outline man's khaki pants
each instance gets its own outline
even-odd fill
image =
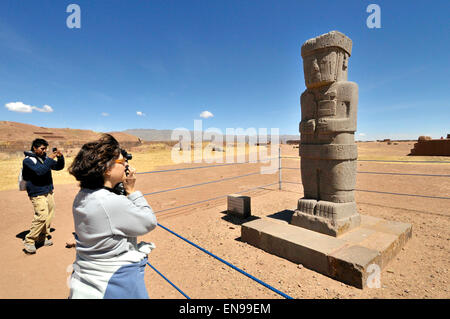
[[[54,216],[54,202],[53,193],[47,193],[49,194],[30,197],[34,210],[34,218],[32,222],[30,232],[26,235],[25,240],[25,244],[35,244],[35,242],[43,242],[46,238],[50,238],[50,225],[52,220]]]

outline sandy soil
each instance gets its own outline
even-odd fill
[[[277,184],[245,193],[252,198],[252,215],[280,217],[295,209],[297,200],[302,196],[302,185],[283,183],[282,190],[278,189],[278,174],[257,175],[146,196],[157,215],[159,223],[270,285],[295,298],[449,298],[450,240],[450,199],[442,199],[372,193],[368,190],[440,197],[450,197],[450,181],[449,177],[382,175],[361,172],[394,172],[422,174],[450,175],[450,164],[358,162],[357,202],[360,213],[385,219],[412,223],[413,237],[396,257],[381,273],[381,288],[361,290],[344,284],[296,264],[272,255],[240,241],[241,220],[226,216],[226,197],[172,210],[167,209],[272,183]],[[0,226],[0,268],[2,272],[0,279],[0,298],[68,298],[67,280],[70,274],[70,267],[75,257],[75,248],[65,248],[66,240],[70,239],[73,228],[71,205],[78,188],[76,184],[56,185],[56,215],[53,225],[54,246],[38,248],[36,255],[26,255],[22,250],[22,239],[30,225],[33,214],[31,204],[24,192],[9,190],[0,192],[2,222]],[[158,226],[155,230],[139,239],[154,242],[157,247],[149,256],[149,262],[191,298],[283,298]],[[145,193],[257,172],[261,167],[269,164],[242,164],[230,166],[142,175],[138,176],[138,189]],[[151,298],[185,298],[149,267],[146,273],[146,284]],[[359,143],[360,156],[368,156],[375,148],[377,156],[406,155],[412,147],[406,143],[395,145]],[[283,181],[300,182],[299,170],[286,169],[282,171]],[[297,156],[298,149],[283,144],[282,151],[283,156]],[[299,167],[299,159],[282,159],[283,167]]]

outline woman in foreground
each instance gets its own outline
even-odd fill
[[[137,237],[146,234],[155,228],[157,224],[156,218],[151,208],[140,191],[135,191],[135,170],[127,164],[127,160],[123,157],[119,144],[115,138],[108,134],[104,134],[98,141],[87,143],[80,150],[69,169],[70,173],[80,182],[80,192],[76,195],[73,205],[73,213],[75,229],[76,249],[76,259],[73,265],[73,271],[70,281],[70,298],[148,298],[147,291],[144,280],[144,272],[147,261],[147,254],[154,248],[153,244],[142,243],[137,244]],[[122,181],[127,196],[119,195],[114,192],[114,187]]]

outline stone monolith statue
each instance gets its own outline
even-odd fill
[[[356,83],[347,81],[348,69],[348,60],[351,54],[352,46],[352,40],[336,30],[306,41],[301,48],[306,89],[301,96],[301,120],[299,128],[301,137],[299,152],[301,159],[301,173],[304,190],[304,197],[298,200],[298,208],[292,217],[291,224],[329,235],[337,236],[359,225],[361,219],[356,206],[354,194],[356,179],[356,170],[357,148],[354,139],[357,121],[358,87]]]

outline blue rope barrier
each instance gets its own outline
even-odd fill
[[[287,299],[293,299],[293,298],[286,294],[273,287],[253,276],[235,266],[221,258],[217,256],[203,248],[192,242],[162,225],[158,223],[158,227],[159,226],[169,232],[200,250],[218,260],[235,270],[244,275],[257,282],[267,288],[273,291]]]
[[[361,171],[357,171],[357,173],[362,174],[373,174],[392,175],[397,175],[416,176],[435,177],[450,177],[450,175],[429,174],[421,174],[407,173],[403,173],[383,172],[377,172]],[[283,169],[289,169],[294,170],[298,170],[301,168],[285,167],[280,168]]]
[[[364,190],[356,189],[356,191],[365,192],[369,192],[383,194],[396,195],[405,196],[409,196],[425,198],[440,199],[450,199],[450,197],[444,197],[432,196],[422,195],[412,194],[396,193],[384,192],[368,190]]]
[[[170,284],[176,289],[184,296],[188,299],[190,299],[187,295],[176,286],[161,273],[153,266],[148,262],[147,264],[156,272]],[[221,198],[228,196],[229,195],[221,195],[223,196],[216,197],[214,198],[201,201],[180,206],[163,210],[158,211],[154,212],[155,214],[164,211],[171,210],[187,206],[193,205],[199,203]],[[273,183],[265,185],[264,185],[253,188],[248,189],[243,191],[237,192],[235,193],[241,193],[246,192],[260,188],[274,185],[279,183]]]
[[[161,210],[153,212],[156,214],[156,213],[160,213],[166,211],[172,210],[185,207],[210,201],[223,198],[228,196],[228,193],[227,195],[223,195],[208,199],[195,202],[171,208]],[[256,187],[244,190],[245,191],[235,192],[237,194],[251,191],[257,189],[270,186],[277,184],[279,183],[277,182],[275,183],[273,183]]]
[[[450,164],[450,161],[411,161],[393,160],[356,160],[358,161],[375,162],[392,162],[409,163],[445,163]]]
[[[392,175],[399,175],[416,176],[435,177],[450,177],[450,175],[446,175],[428,174],[423,174],[405,173],[400,173],[382,172],[371,172],[357,171],[357,173],[368,174],[373,174]]]
[[[294,182],[286,181],[282,181],[282,183],[295,184],[302,185],[302,183]]]
[[[223,198],[228,196],[228,193],[227,195],[223,195],[216,197],[208,199],[195,202],[179,206],[162,210],[157,211],[154,213],[158,213],[162,212],[176,209],[185,207],[210,201]],[[238,192],[234,192],[237,194],[250,191],[253,190],[278,184],[278,182],[274,183],[260,186],[242,191]]]
[[[261,160],[254,161],[250,161],[239,163],[233,163],[221,164],[205,166],[194,167],[180,168],[176,169],[158,170],[155,171],[139,172],[135,174],[147,174],[158,173],[169,172],[187,170],[201,169],[206,168],[217,167],[233,165],[244,164],[254,164],[267,161],[274,159],[277,159],[278,157],[274,158],[270,158]]]
[[[245,177],[253,175],[261,174],[261,172],[253,172],[255,173],[251,173],[232,177],[227,178],[223,178],[219,180],[217,180],[201,183],[174,188],[165,190],[157,191],[149,193],[143,194],[145,196],[150,195],[167,192],[182,189],[194,187],[209,184],[231,180],[243,177]],[[265,172],[278,170],[278,168],[270,170],[266,170]]]
[[[394,160],[367,160],[357,159],[357,161],[364,162],[391,162],[410,163],[443,163],[450,164],[450,161],[412,161]],[[287,159],[301,159],[301,157],[297,157],[283,156],[282,159],[284,158]]]
[[[153,266],[148,262],[147,263],[148,267],[149,266],[158,274],[170,284],[186,298],[188,299],[192,299],[188,296],[181,290],[169,280]]]
[[[450,199],[450,197],[443,197],[433,196],[423,195],[411,194],[399,193],[383,192],[379,191],[367,190],[355,189],[355,191],[366,192],[376,193],[383,194],[393,195],[406,196],[418,197],[436,199]],[[283,183],[295,184],[302,185],[302,183],[286,181],[283,181]]]

